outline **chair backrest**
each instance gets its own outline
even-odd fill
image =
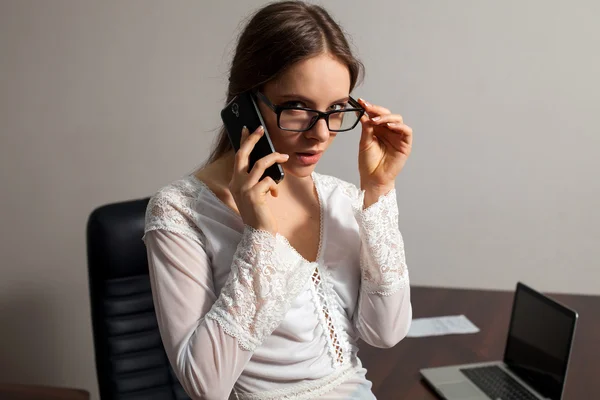
[[[100,395],[102,400],[174,400],[189,399],[172,371],[162,343],[158,328],[151,291],[146,250],[142,239],[144,228],[145,212],[149,198],[105,205],[91,212],[87,227],[87,247],[89,284],[95,355]]]

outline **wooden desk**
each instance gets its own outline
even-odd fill
[[[361,342],[359,356],[367,370],[367,376],[373,383],[373,391],[379,400],[398,399],[406,400],[439,399],[421,379],[419,372],[420,368],[502,359],[507,335],[514,292],[413,287],[411,293],[414,318],[463,314],[482,330],[475,334],[417,338],[405,338],[392,349],[378,349]],[[569,400],[600,399],[600,296],[570,295],[550,295],[555,299],[576,310],[579,314],[567,380],[564,399]]]
[[[80,389],[61,388],[31,385],[4,384],[0,384],[0,399],[5,400],[89,400],[90,397],[88,392]]]

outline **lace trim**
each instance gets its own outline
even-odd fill
[[[316,265],[320,262],[322,255],[323,247],[325,239],[325,207],[320,187],[320,182],[317,175],[313,172],[312,176],[319,205],[319,241],[317,254],[316,259]]]
[[[285,238],[278,234],[274,236],[269,232],[258,230],[246,225],[240,242],[234,255],[230,274],[217,300],[205,317],[215,320],[227,334],[238,339],[239,346],[244,350],[253,351],[276,329],[289,309],[292,301],[306,286],[314,266],[304,260],[296,253],[290,251],[291,246]]]
[[[332,294],[334,291],[331,277],[328,273],[325,266],[321,267],[316,267],[312,274],[313,290],[313,296],[316,307],[317,315],[319,322],[323,329],[323,335],[327,344],[329,354],[334,368],[348,364],[351,361],[348,353],[350,347],[344,331],[339,329],[340,323],[339,306]],[[323,182],[326,189],[330,189],[333,187],[339,187],[339,183],[345,183],[339,179],[318,174],[313,172],[312,176],[320,203],[320,234],[321,239],[318,252],[317,261],[320,261],[323,244],[325,240],[325,209],[321,190]],[[353,185],[346,184],[348,187]]]
[[[337,370],[333,373],[323,378],[306,383],[301,383],[284,389],[255,393],[243,393],[237,392],[234,388],[233,398],[241,400],[294,400],[315,399],[334,389],[346,380],[353,374],[357,373],[361,367],[349,365],[348,366]]]
[[[179,226],[166,223],[155,223],[145,228],[145,233],[142,238],[142,240],[146,240],[146,234],[151,231],[158,230],[162,230],[171,232],[179,234],[186,237],[190,238],[195,241],[199,244],[204,248],[205,247],[206,239],[202,231],[190,232],[190,230]]]
[[[398,227],[398,209],[395,189],[380,197],[376,203],[363,210],[364,190],[353,205],[355,215],[359,225],[360,234],[363,245],[360,258],[362,281],[362,290],[369,294],[376,294],[384,296],[389,296],[406,287],[409,282],[408,271],[405,260],[404,242]]]
[[[333,316],[333,321],[336,327],[342,326],[342,320],[347,318],[343,308],[336,298],[337,293],[334,288],[334,279],[327,268],[325,268],[321,271],[325,279],[326,285],[324,286],[329,303],[333,304],[332,314]],[[354,349],[349,340],[349,333],[345,330],[341,330],[340,339],[342,348],[347,356]],[[350,357],[346,357],[346,361],[350,361]]]
[[[196,209],[199,189],[183,179],[175,182],[159,190],[150,200],[145,212],[145,225],[143,241],[147,232],[154,230],[162,229],[188,236],[201,244],[205,243],[205,238],[203,234],[196,224],[196,219],[197,213]]]
[[[333,176],[328,175],[324,175],[313,172],[313,180],[317,180],[326,188],[330,190],[336,189],[340,189],[345,195],[354,200],[359,196],[360,192],[358,188],[353,184],[345,181]]]
[[[323,335],[328,345],[328,349],[332,362],[333,367],[344,365],[345,358],[344,354],[345,350],[342,345],[342,340],[331,312],[333,302],[330,299],[326,292],[325,287],[327,283],[321,274],[319,268],[315,268],[312,276],[313,288],[313,295],[315,300],[316,308],[320,323],[323,328]]]

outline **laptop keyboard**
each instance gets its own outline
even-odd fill
[[[498,366],[487,366],[467,368],[460,369],[462,373],[466,375],[473,383],[489,397],[494,400],[537,400],[537,398],[533,395],[517,381]]]

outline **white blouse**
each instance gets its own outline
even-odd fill
[[[152,197],[147,209],[144,240],[147,248],[153,295],[160,331],[169,360],[187,393],[194,399],[374,399],[366,372],[357,356],[359,338],[376,347],[392,347],[407,334],[412,316],[408,271],[406,266],[403,241],[398,225],[398,209],[395,189],[380,197],[376,203],[363,210],[364,191],[342,180],[313,172],[312,176],[320,202],[320,242],[316,263],[305,260],[282,235],[256,230],[244,224],[240,216],[227,206],[202,182],[191,174],[163,188]]]

